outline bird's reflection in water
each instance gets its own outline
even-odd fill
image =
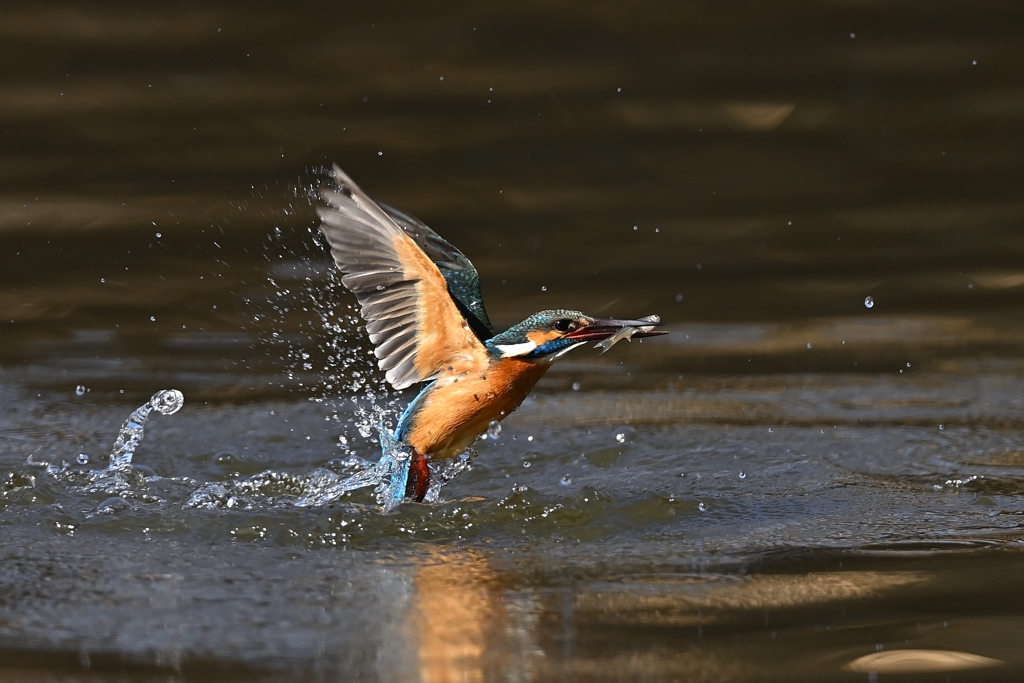
[[[538,608],[533,597],[518,598],[503,589],[501,577],[481,554],[468,551],[446,551],[430,548],[416,572],[414,583],[416,595],[408,623],[411,639],[417,643],[420,678],[425,683],[469,682],[489,680],[488,672],[516,670],[522,672],[532,670],[531,660],[540,653],[533,641],[535,620]]]
[[[593,580],[564,591],[516,590],[512,577],[496,569],[485,555],[470,551],[448,551],[424,548],[421,564],[413,571],[413,592],[403,629],[414,655],[411,667],[425,683],[438,683],[493,680],[515,670],[521,680],[586,677],[595,680],[620,680],[646,675],[693,680],[755,681],[765,662],[796,675],[805,675],[819,666],[834,672],[844,664],[848,649],[839,654],[826,645],[813,663],[788,661],[777,645],[791,635],[784,625],[791,611],[827,611],[852,599],[872,598],[887,592],[921,586],[926,578],[918,573],[858,571],[750,576],[716,575],[648,575],[629,580]],[[733,640],[715,637],[719,629],[762,622],[770,612],[773,623],[752,630],[746,656],[735,657]],[[571,630],[577,643],[566,650],[566,634]],[[855,633],[865,625],[850,622],[846,627]],[[607,633],[621,634],[609,643]]]

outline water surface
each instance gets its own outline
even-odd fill
[[[1021,113],[1022,12],[1015,2],[972,3],[646,3],[477,5],[180,3],[168,8],[47,3],[6,10],[0,30],[0,513],[0,678],[13,681],[234,680],[714,680],[861,680],[874,675],[845,668],[863,655],[906,648],[959,651],[1000,660],[994,668],[919,674],[918,680],[1016,680],[1021,674],[1024,483]],[[491,319],[505,327],[542,308],[575,307],[597,315],[662,315],[671,336],[567,355],[493,439],[478,441],[474,467],[443,489],[444,502],[380,515],[366,491],[321,509],[294,506],[315,471],[345,472],[346,457],[377,458],[373,427],[411,399],[386,387],[316,233],[315,189],[335,161],[374,196],[417,215],[466,252],[480,270]],[[88,471],[103,466],[123,419],[158,389],[181,389],[186,406],[174,416],[153,415],[124,486],[88,487]]]

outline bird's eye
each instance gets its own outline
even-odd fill
[[[575,327],[571,320],[562,319],[554,322],[553,327],[556,331],[562,332],[566,332]]]

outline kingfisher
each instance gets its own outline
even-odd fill
[[[516,409],[557,358],[585,342],[613,343],[624,337],[666,334],[653,328],[660,323],[655,315],[641,320],[600,319],[568,309],[543,310],[496,334],[484,308],[478,272],[463,253],[413,216],[371,199],[335,164],[332,186],[322,186],[319,193],[327,205],[318,209],[322,230],[346,288],[355,294],[380,368],[396,391],[427,382],[400,418],[394,436],[411,454],[405,497],[421,502],[429,487],[432,462],[457,457],[495,421],[500,421]]]

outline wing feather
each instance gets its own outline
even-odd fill
[[[364,306],[361,312],[364,318],[369,321],[387,319],[409,315],[415,316],[418,307],[415,299],[397,299],[392,301],[375,302]]]
[[[394,335],[377,345],[375,351],[375,355],[382,360],[389,360],[391,356],[396,356],[400,354],[404,356],[405,352],[412,351],[411,347],[416,342],[415,335],[412,330],[406,329]]]
[[[495,334],[483,304],[478,273],[468,258],[459,250],[418,219],[408,214],[382,203],[380,207],[417,244],[438,268],[447,283],[450,294],[478,337],[484,342]]]
[[[477,274],[466,257],[423,225],[409,222],[420,237],[431,237],[432,247],[408,234],[409,228],[396,222],[395,217],[372,200],[335,165],[334,172],[335,187],[321,187],[321,196],[329,206],[320,208],[321,230],[330,245],[332,257],[343,274],[342,283],[356,295],[380,366],[389,382],[398,390],[431,378],[450,365],[486,364],[486,350],[475,330],[485,325],[489,328],[476,285],[476,296],[464,301],[458,297],[433,257],[443,254],[446,264],[460,268],[459,277],[468,278],[467,263],[473,277]],[[449,249],[442,254],[437,245],[437,240]]]
[[[388,381],[394,384],[395,379],[406,376],[411,372],[415,372],[415,354],[410,354],[398,362],[395,367],[387,371],[385,376]]]

